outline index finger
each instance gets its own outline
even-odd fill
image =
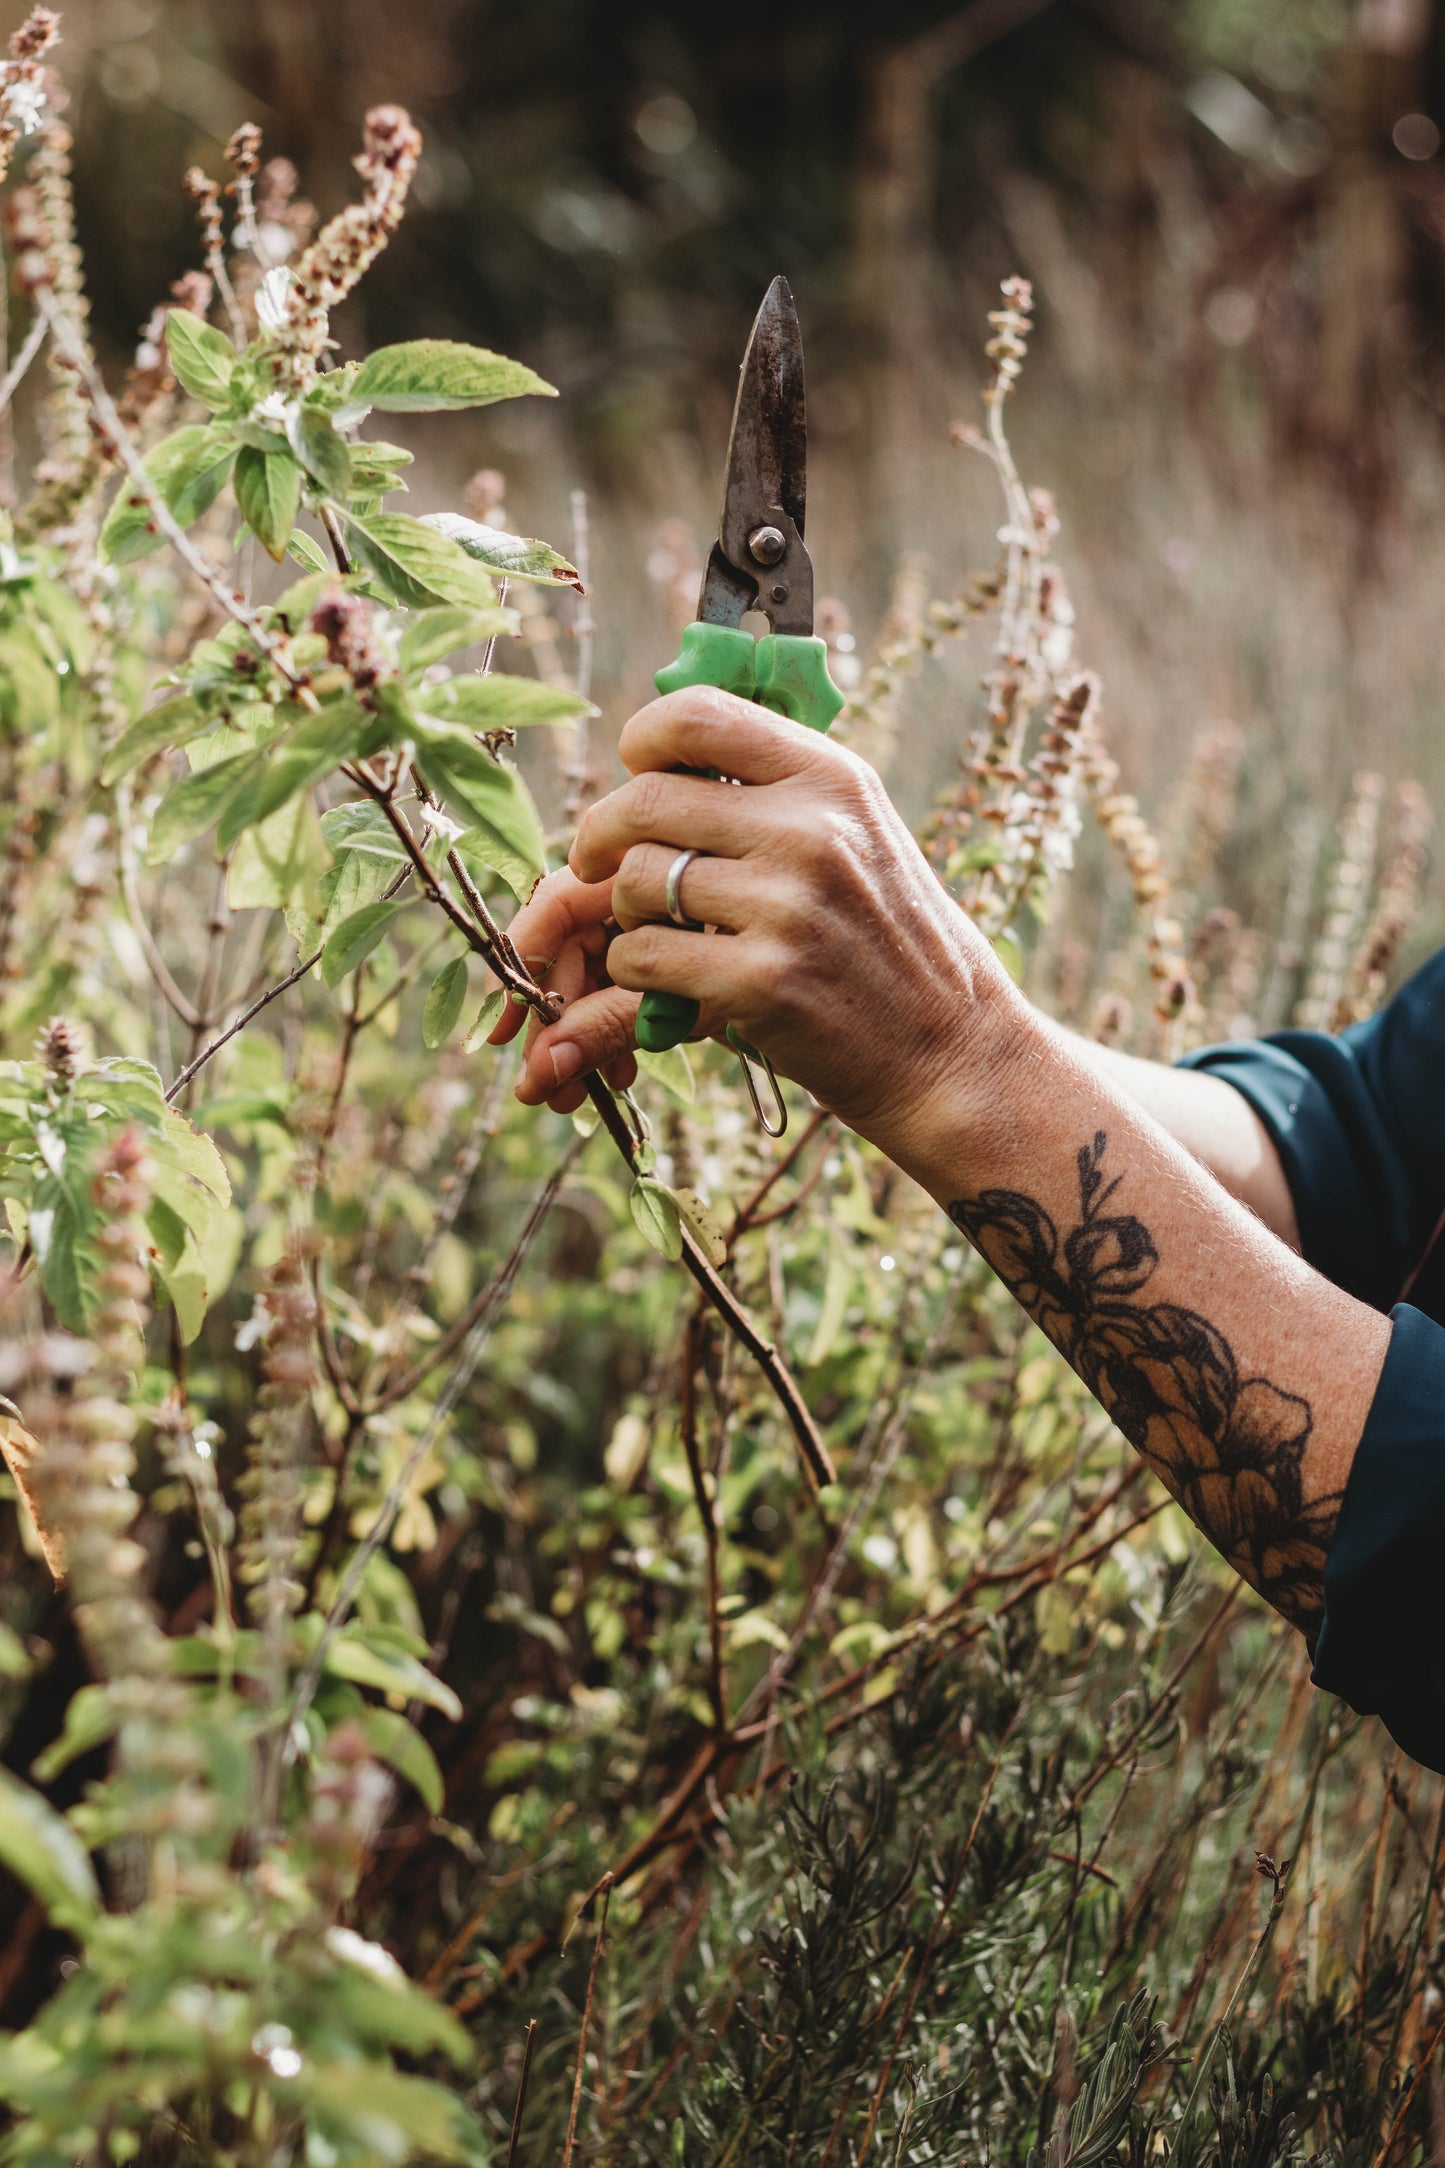
[[[769,784],[809,771],[847,766],[852,757],[815,731],[738,696],[702,685],[667,694],[633,714],[621,733],[618,753],[632,773],[679,768],[712,771],[746,783]]]

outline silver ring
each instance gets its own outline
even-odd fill
[[[701,930],[703,922],[690,919],[682,910],[680,892],[682,876],[690,863],[703,854],[698,849],[688,849],[679,853],[670,866],[665,882],[665,905],[668,917],[675,925],[684,930]]]

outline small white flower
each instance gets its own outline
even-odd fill
[[[391,1953],[379,1944],[364,1938],[351,1929],[343,1926],[334,1926],[327,1930],[326,1943],[333,1956],[362,1968],[382,1980],[398,1980],[404,1977],[402,1967]]]
[[[286,321],[293,278],[291,271],[283,265],[271,269],[261,281],[255,296],[257,319],[266,330],[279,330]]]
[[[253,418],[258,421],[274,424],[284,429],[288,416],[288,403],[283,394],[277,391],[269,394],[253,408]]]
[[[40,123],[46,104],[46,97],[42,82],[33,78],[21,77],[5,83],[3,95],[5,117],[25,135],[33,133]]]

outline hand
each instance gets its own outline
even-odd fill
[[[579,987],[562,1018],[533,1037],[519,1097],[558,1103],[571,1079],[626,1055],[641,990],[656,987],[691,996],[702,1005],[702,1033],[718,1033],[729,1022],[847,1123],[893,1150],[963,1078],[981,1076],[992,1039],[983,1027],[1023,1007],[986,943],[938,883],[871,767],[844,747],[732,695],[697,687],[654,702],[630,719],[618,748],[634,779],[584,814],[567,873],[544,882],[511,929],[524,954],[551,956]],[[725,935],[686,931],[665,922],[665,878],[680,849],[699,849],[682,878],[682,909]],[[675,770],[722,771],[737,784]],[[621,928],[603,952],[609,918]]]

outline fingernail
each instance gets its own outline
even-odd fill
[[[580,1072],[584,1064],[583,1050],[576,1043],[562,1042],[553,1045],[550,1054],[556,1086],[560,1088],[571,1082]]]

